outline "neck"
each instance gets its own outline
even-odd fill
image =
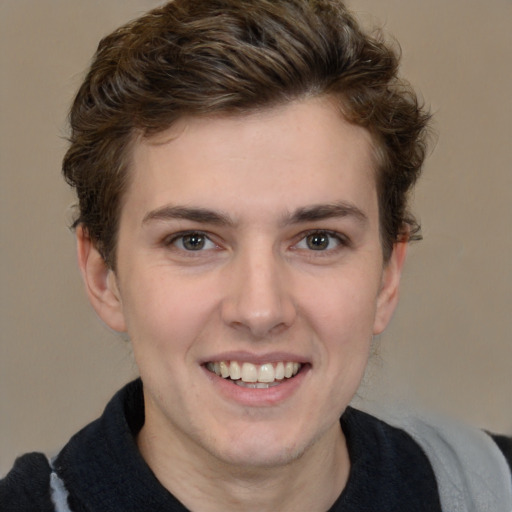
[[[274,467],[259,467],[234,465],[217,458],[197,447],[193,449],[181,440],[167,435],[147,421],[139,434],[137,442],[142,455],[162,485],[168,490],[190,510],[206,512],[227,512],[243,510],[247,512],[264,512],[306,510],[313,512],[326,512],[336,500],[345,486],[348,477],[350,465],[345,439],[339,423],[333,426],[295,459]]]

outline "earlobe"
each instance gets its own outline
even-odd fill
[[[86,229],[82,226],[78,226],[76,230],[78,263],[84,282],[88,299],[101,319],[111,328],[117,331],[122,332],[126,331],[121,298],[115,273],[108,266],[102,256],[94,245]]]
[[[382,333],[388,324],[398,303],[400,279],[407,252],[407,242],[399,242],[394,244],[392,254],[383,271],[381,287],[377,300],[377,305],[373,333],[375,335]]]

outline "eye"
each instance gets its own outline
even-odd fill
[[[184,233],[175,236],[169,240],[168,244],[185,251],[200,251],[210,249],[214,249],[216,245],[205,233],[201,232],[190,232]]]
[[[307,233],[294,248],[315,251],[322,251],[333,250],[337,248],[341,245],[347,245],[340,234],[327,231],[318,230]]]

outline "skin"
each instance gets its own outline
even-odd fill
[[[389,262],[383,262],[371,137],[365,129],[347,123],[327,98],[315,98],[248,115],[182,119],[162,135],[135,142],[131,167],[132,179],[120,217],[116,274],[107,267],[84,230],[77,230],[79,260],[91,303],[109,327],[129,334],[144,387],[146,422],[137,440],[141,453],[159,480],[191,510],[214,511],[327,510],[337,498],[348,480],[350,462],[339,418],[357,390],[368,359],[372,336],[383,332],[396,305],[405,245],[396,243]],[[234,360],[260,363],[287,360],[303,363],[302,371],[288,383],[265,390],[240,388],[205,369],[207,361]],[[201,250],[191,250],[183,233],[199,236]],[[325,244],[311,246],[314,232]]]

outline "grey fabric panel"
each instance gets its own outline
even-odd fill
[[[453,420],[433,415],[413,415],[396,412],[379,414],[382,419],[392,425],[404,429],[424,450],[431,463],[437,479],[443,510],[447,512],[512,512],[512,481],[510,469],[504,456],[490,436],[482,431]]]
[[[63,482],[56,473],[53,468],[52,460],[50,460],[50,465],[52,468],[52,472],[50,476],[51,497],[53,502],[55,506],[55,512],[72,512],[68,505],[68,493]]]

